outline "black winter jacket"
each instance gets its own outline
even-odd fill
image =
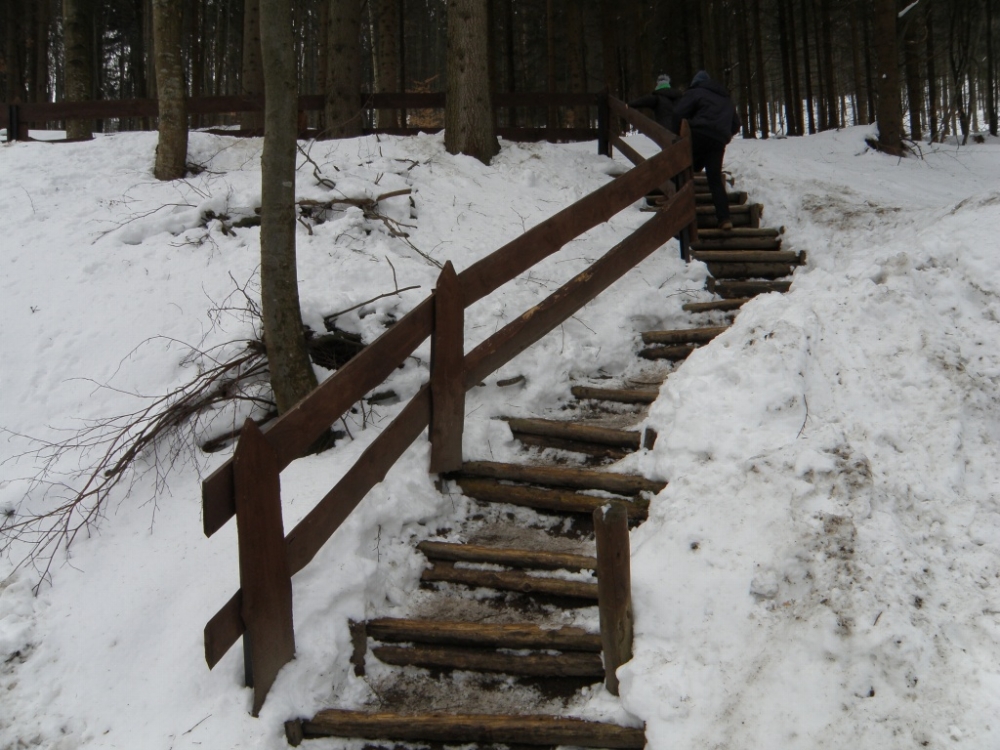
[[[692,84],[674,108],[672,126],[673,131],[679,133],[682,119],[687,119],[691,130],[727,145],[740,128],[740,122],[734,105],[726,89],[716,81],[709,79]]]
[[[669,130],[673,130],[673,116],[675,104],[681,97],[681,92],[672,88],[658,89],[651,94],[635,99],[627,104],[631,108],[647,107],[654,111],[654,119],[661,125]]]

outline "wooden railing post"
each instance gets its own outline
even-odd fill
[[[249,419],[245,422],[233,459],[240,576],[242,596],[241,615],[245,625],[244,642],[245,670],[248,685],[254,688],[252,715],[257,716],[268,692],[282,666],[293,658],[295,653],[292,608],[292,590],[283,527],[278,463],[274,452],[255,423]]]
[[[434,294],[434,321],[431,339],[431,362],[430,367],[431,411],[429,432],[431,444],[430,472],[442,473],[459,469],[462,463],[462,439],[464,420],[465,391],[463,377],[464,339],[464,300],[455,270],[449,260],[445,265],[439,277]]]
[[[681,258],[687,262],[691,261],[691,252],[690,248],[691,244],[698,241],[697,213],[692,222],[686,228],[682,230],[679,237]],[[677,185],[678,189],[688,182],[693,182],[694,178],[693,166],[690,166],[678,176],[678,181]],[[688,121],[684,119],[681,124],[680,135],[680,139],[686,139],[689,144],[691,143],[691,133]]]
[[[617,669],[632,658],[633,618],[631,598],[629,533],[626,508],[620,503],[611,503],[593,512],[597,552],[598,602],[606,688],[614,695],[619,695],[619,683],[616,673]]]
[[[21,136],[20,127],[19,106],[15,103],[8,105],[7,143],[19,140]]]

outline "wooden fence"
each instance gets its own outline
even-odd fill
[[[70,120],[91,120],[153,118],[159,113],[156,99],[131,99],[78,102],[36,103],[0,103],[0,128],[7,128],[7,140],[29,140],[29,127],[40,128],[50,123],[58,123]],[[606,111],[604,94],[594,93],[574,94],[564,93],[496,93],[493,98],[494,111],[512,108],[546,109],[553,108],[586,108],[589,114],[596,107],[598,121]],[[399,94],[363,94],[359,102],[359,109],[366,112],[381,109],[395,110],[404,114],[402,121],[406,122],[405,112],[416,110],[443,110],[445,106],[445,93],[403,93]],[[530,141],[575,141],[592,140],[607,129],[605,123],[599,120],[598,127],[550,128],[528,127],[499,127],[497,134],[509,140]],[[188,115],[236,115],[246,112],[263,111],[264,97],[224,96],[220,97],[196,97],[187,99]],[[411,126],[390,128],[368,128],[364,132],[403,135],[440,130],[440,126]],[[323,111],[325,98],[321,95],[301,95],[298,105],[300,113]],[[241,131],[226,131],[233,135],[249,135]],[[318,131],[304,131],[301,135],[317,135]]]
[[[262,432],[251,420],[244,425],[235,453],[202,483],[204,533],[210,537],[235,516],[239,548],[240,588],[209,621],[204,630],[205,657],[210,668],[243,636],[246,685],[254,687],[253,715],[257,714],[280,668],[295,656],[291,577],[306,566],[357,505],[427,427],[431,444],[430,472],[444,473],[461,467],[465,392],[551,331],[667,241],[682,232],[697,231],[690,137],[685,123],[679,138],[616,99],[587,95],[604,112],[602,133],[589,131],[587,138],[597,137],[603,154],[616,145],[636,166],[459,273],[447,262],[431,295]],[[430,335],[432,352],[430,379],[370,445],[341,479],[286,536],[283,525],[279,473],[306,450],[359,400],[382,383]],[[672,181],[678,188],[659,212],[584,271],[466,354],[463,337],[464,310],[548,257],[575,238],[627,208],[651,191]],[[96,102],[85,105],[20,105],[18,116],[35,123],[47,118],[148,116],[156,113],[147,102]],[[662,149],[648,160],[641,157],[608,127],[611,111],[652,139]],[[443,95],[372,98],[372,107],[428,106],[428,101],[443,104]],[[190,112],[238,111],[249,100],[210,100],[191,100]],[[617,652],[630,645],[630,630],[617,633]],[[575,106],[579,98],[557,97],[559,106]],[[527,95],[518,95],[517,105],[531,106]]]

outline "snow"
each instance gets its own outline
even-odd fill
[[[621,669],[621,701],[596,687],[567,708],[575,715],[644,723],[651,748],[1000,747],[1000,291],[996,231],[1000,223],[1000,143],[923,146],[923,157],[898,160],[865,149],[866,128],[853,128],[801,138],[733,142],[725,161],[740,187],[766,206],[765,224],[785,226],[784,247],[809,252],[789,294],[763,296],[745,307],[730,329],[669,376],[645,422],[660,434],[654,449],[633,455],[615,468],[669,481],[632,537],[635,659]],[[210,672],[203,659],[202,628],[239,585],[233,523],[208,540],[201,532],[199,480],[228,456],[181,450],[165,477],[151,456],[111,497],[99,524],[56,558],[50,579],[33,595],[38,576],[16,544],[0,566],[0,748],[284,748],[282,722],[330,706],[361,706],[371,689],[350,671],[347,620],[404,610],[416,596],[422,562],[411,543],[448,526],[464,502],[435,490],[420,439],[294,582],[297,658],[282,671],[258,719],[251,718],[238,646]],[[125,414],[194,377],[192,347],[225,359],[256,333],[238,288],[254,297],[259,230],[227,233],[204,212],[248,217],[260,200],[260,141],[193,133],[190,158],[207,169],[171,184],[151,178],[155,133],[126,133],[73,144],[16,143],[0,147],[0,227],[3,231],[0,510],[44,508],[60,490],[39,483],[38,441],[64,440],[89,421]],[[420,286],[340,316],[337,324],[370,340],[432,290],[439,270],[427,257],[463,268],[599,186],[624,163],[597,156],[595,145],[506,144],[491,166],[445,153],[440,135],[302,144],[335,191],[316,183],[313,164],[300,157],[299,198],[373,197],[406,187],[414,193],[381,202],[383,214],[408,227],[410,245],[351,206],[297,236],[304,321],[321,332],[323,317],[404,286]],[[636,376],[639,331],[707,324],[681,311],[683,302],[703,299],[704,265],[684,266],[671,242],[574,317],[468,394],[465,457],[516,461],[520,453],[499,415],[552,416],[568,401],[571,379]],[[648,218],[634,206],[466,311],[467,350],[562,284]],[[350,417],[351,436],[326,453],[298,461],[281,475],[286,531],[311,509],[399,409],[400,403]],[[389,384],[405,399],[427,379],[427,342]],[[184,438],[196,441],[234,427],[246,412],[221,411]],[[70,450],[48,477],[72,484],[94,455]],[[495,381],[524,374],[524,385],[499,389]],[[652,144],[633,136],[632,146],[651,154]]]

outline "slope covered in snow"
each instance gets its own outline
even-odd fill
[[[740,187],[765,204],[767,223],[786,225],[785,246],[810,253],[789,295],[760,297],[744,309],[733,328],[670,375],[647,420],[661,435],[654,449],[626,458],[621,467],[670,481],[632,537],[637,659],[624,667],[622,708],[601,690],[569,707],[574,714],[645,720],[651,747],[833,747],[852,742],[891,748],[1000,745],[1000,488],[997,447],[1000,436],[1000,284],[994,228],[1000,224],[1000,143],[925,148],[924,158],[899,161],[864,150],[864,128],[797,139],[733,142],[726,160]],[[282,672],[259,719],[251,719],[238,647],[210,673],[202,657],[201,628],[239,585],[233,524],[209,540],[201,534],[199,479],[223,459],[167,445],[109,499],[100,523],[55,560],[50,581],[32,596],[38,576],[16,544],[0,565],[0,747],[75,748],[283,747],[282,721],[330,705],[359,705],[371,688],[349,672],[347,619],[402,605],[413,595],[422,563],[407,540],[446,524],[457,506],[436,491],[426,471],[426,445],[419,441],[294,582],[297,659]],[[259,141],[193,134],[190,157],[206,170],[176,183],[158,184],[150,174],[155,134],[122,134],[75,145],[14,144],[0,148],[2,316],[0,503],[5,513],[45,508],[95,455],[69,450],[45,475],[34,451],[97,420],[131,412],[190,378],[213,357],[232,357],[255,332],[242,291],[254,298],[258,230],[225,228],[219,217],[249,216],[259,201]],[[409,238],[393,237],[387,223],[348,206],[297,232],[302,302],[306,324],[321,332],[324,317],[402,287],[420,286],[339,316],[337,325],[370,341],[432,290],[440,262],[451,259],[459,270],[596,188],[621,166],[596,155],[594,145],[506,144],[491,166],[445,153],[440,136],[313,144],[297,175],[299,198],[372,197],[407,188],[413,193],[381,202],[383,215]],[[499,414],[549,415],[568,399],[570,379],[633,372],[639,331],[698,324],[679,309],[686,300],[705,299],[702,264],[683,265],[672,242],[469,396],[466,457],[508,460],[519,454]],[[544,297],[648,217],[633,207],[467,311],[467,349]],[[400,407],[391,403],[346,423],[351,435],[329,452],[296,462],[282,477],[286,530],[306,514]],[[405,399],[427,378],[427,343],[390,384]],[[233,427],[245,413],[222,410],[182,437],[195,442]],[[499,389],[495,379],[525,374],[521,389]]]

